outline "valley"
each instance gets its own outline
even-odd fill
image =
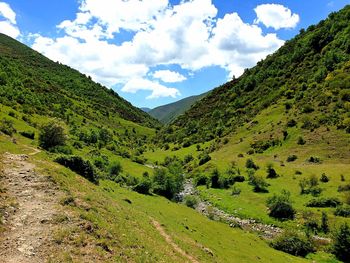
[[[5,35],[0,36],[0,262],[280,262],[318,262],[323,263],[350,262],[350,5],[316,25],[308,28],[238,78],[230,81],[187,105],[188,110],[157,120],[123,99],[115,92],[93,81],[90,77],[57,62],[52,61],[28,47]]]

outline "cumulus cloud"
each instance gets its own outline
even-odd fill
[[[0,2],[0,17],[1,17],[6,20],[0,22],[0,32],[14,38],[16,38],[20,35],[20,31],[16,25],[16,14],[12,9],[9,4],[8,4],[4,2]]]
[[[256,24],[250,24],[244,23],[237,13],[227,14],[224,18],[218,19],[217,15],[218,11],[211,0],[184,0],[176,5],[171,5],[168,0],[103,0],[99,1],[89,0],[82,0],[75,19],[63,21],[56,27],[63,32],[64,37],[50,38],[39,35],[35,36],[32,47],[52,59],[74,67],[109,87],[121,83],[123,92],[136,92],[140,90],[148,90],[152,94],[147,98],[174,97],[179,96],[179,91],[175,89],[166,87],[149,78],[151,77],[170,83],[187,80],[181,74],[167,70],[150,73],[150,69],[160,65],[165,66],[175,64],[186,70],[193,72],[211,66],[219,66],[226,70],[231,77],[241,75],[244,69],[252,66],[267,55],[279,48],[284,42],[274,34],[264,34],[261,28]],[[119,41],[119,35],[126,31],[130,33],[131,39],[124,41]],[[263,16],[259,13],[256,23],[262,22]]]
[[[258,18],[255,21],[256,24],[261,23],[267,27],[271,27],[277,30],[283,28],[295,28],[298,23],[300,19],[298,14],[293,14],[291,10],[283,5],[277,4],[263,4],[258,6],[254,9]]]
[[[181,74],[180,73],[168,70],[159,70],[150,75],[154,78],[162,80],[163,82],[170,83],[181,82],[187,79],[186,77]]]
[[[153,99],[163,97],[171,97],[175,98],[180,95],[181,95],[179,91],[177,89],[173,88],[169,88],[162,85],[155,81],[151,81],[147,79],[132,79],[126,83],[122,89],[123,92],[134,93],[138,91],[143,90],[152,91],[151,95],[146,98],[149,99]]]

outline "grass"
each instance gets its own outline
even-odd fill
[[[161,197],[141,195],[121,187],[111,181],[102,181],[99,186],[94,185],[70,171],[50,161],[50,156],[44,153],[30,157],[30,161],[36,164],[38,172],[52,177],[58,184],[59,187],[75,200],[66,204],[66,209],[77,216],[84,222],[89,222],[92,227],[88,231],[83,228],[65,229],[58,230],[54,235],[55,241],[63,247],[67,242],[75,251],[65,251],[65,256],[69,255],[73,261],[79,261],[83,256],[87,243],[96,245],[90,248],[90,253],[95,253],[103,258],[125,262],[131,261],[138,262],[177,262],[185,260],[181,255],[175,252],[150,222],[153,218],[160,223],[166,232],[178,246],[201,262],[251,262],[255,261],[268,262],[302,262],[306,261],[274,250],[266,243],[252,234],[246,233],[238,229],[233,229],[225,224],[209,220],[186,206],[171,202]],[[0,136],[0,142],[6,145],[7,150],[12,149],[15,153],[23,150],[22,146],[12,144],[5,136]],[[66,220],[62,216],[56,220]],[[212,251],[212,256],[205,251]],[[127,198],[132,204],[125,201]]]
[[[282,146],[274,146],[263,153],[250,155],[246,154],[250,147],[251,142],[272,137],[282,139],[282,132],[284,124],[293,113],[286,114],[282,105],[276,105],[265,110],[252,122],[240,128],[229,138],[229,142],[221,147],[218,151],[211,153],[212,160],[199,171],[205,174],[210,167],[217,167],[223,174],[232,161],[236,163],[243,175],[247,177],[245,165],[247,158],[252,158],[260,167],[256,174],[266,177],[267,164],[272,163],[280,177],[276,179],[267,179],[269,193],[254,193],[251,186],[247,182],[235,184],[242,190],[240,196],[231,196],[231,189],[227,190],[199,188],[202,198],[211,202],[225,211],[246,218],[253,218],[263,222],[293,228],[301,225],[304,221],[304,215],[311,212],[315,218],[320,219],[322,210],[329,214],[331,224],[336,225],[344,221],[350,222],[350,220],[333,216],[334,209],[322,208],[305,208],[305,203],[314,197],[310,195],[300,195],[299,181],[314,174],[318,179],[324,172],[331,180],[327,183],[318,183],[323,190],[321,196],[343,198],[343,194],[337,191],[338,186],[350,182],[350,153],[348,149],[350,142],[350,136],[333,128],[328,131],[323,127],[310,132],[297,128],[289,128],[287,140],[282,142]],[[268,197],[275,193],[279,193],[283,189],[290,191],[294,205],[298,212],[297,221],[282,223],[273,219],[268,216],[265,203]],[[306,160],[311,156],[321,157],[321,164],[312,164]],[[298,136],[304,136],[307,145],[300,145],[296,144]],[[297,155],[298,159],[294,162],[286,162],[288,156],[293,154]],[[346,182],[341,182],[341,174],[345,177]],[[244,154],[244,158],[239,158],[237,154]],[[296,171],[301,171],[303,175],[296,175]]]

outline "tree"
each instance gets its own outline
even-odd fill
[[[328,218],[327,214],[323,211],[322,213],[321,224],[321,228],[323,232],[327,234],[329,231],[329,227]]]
[[[350,228],[348,224],[344,222],[336,232],[334,237],[334,241],[333,250],[338,259],[343,261],[346,262],[350,262]]]
[[[119,162],[115,162],[111,164],[109,170],[109,178],[107,179],[113,180],[121,173],[122,173],[123,170],[121,164]]]
[[[58,146],[62,146],[65,145],[67,137],[65,133],[64,127],[58,122],[57,121],[53,121],[46,124],[41,127],[41,128],[39,136],[39,145],[43,148],[47,150],[54,147]]]
[[[283,190],[279,196],[275,194],[267,200],[267,205],[270,211],[269,216],[279,219],[284,220],[294,219],[295,213],[296,213],[292,205],[292,203],[290,197],[290,192]]]

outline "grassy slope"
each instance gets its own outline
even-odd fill
[[[328,125],[350,130],[349,111],[349,98],[342,95],[350,93],[350,76],[349,72],[350,44],[349,34],[350,30],[350,6],[346,6],[341,12],[331,14],[329,18],[315,26],[310,27],[291,40],[286,42],[278,51],[261,61],[253,69],[247,69],[239,79],[233,80],[215,89],[211,93],[196,104],[188,111],[173,122],[173,133],[163,133],[163,140],[167,142],[174,142],[180,144],[186,140],[192,143],[208,141],[216,137],[227,135],[251,120],[263,110],[287,98],[289,104],[298,114],[297,119],[300,120],[309,116],[312,111],[312,122],[319,123],[323,126]],[[340,72],[336,78],[331,77]]]
[[[153,109],[148,112],[150,115],[164,124],[169,123],[175,119],[189,109],[198,101],[207,95],[207,93],[199,95],[188,97],[179,101],[165,105],[157,107]]]
[[[93,185],[70,171],[52,162],[50,156],[43,152],[34,156],[29,159],[37,164],[37,171],[53,178],[58,184],[59,188],[65,191],[69,197],[73,197],[75,205],[66,206],[83,220],[90,222],[93,230],[86,231],[82,228],[64,229],[54,234],[55,241],[61,244],[68,244],[74,248],[72,251],[67,251],[60,256],[73,259],[78,261],[82,254],[87,243],[94,244],[98,246],[90,248],[91,252],[111,260],[130,262],[177,262],[185,260],[180,254],[174,252],[172,248],[150,223],[152,218],[158,221],[179,247],[202,262],[294,262],[303,262],[304,260],[273,250],[263,241],[251,234],[235,229],[231,229],[227,225],[211,221],[202,216],[193,210],[182,205],[173,203],[161,197],[140,195],[136,193],[120,187],[115,183],[108,181],[102,181],[99,186]],[[13,144],[7,136],[0,135],[0,154],[6,151],[17,153],[30,153],[35,143],[15,134],[17,144]],[[213,252],[214,256],[209,255],[205,250],[206,248]],[[20,125],[26,126],[26,124],[16,123],[16,128],[20,130]],[[132,204],[126,203],[124,199],[130,200]]]
[[[76,114],[83,115],[85,118],[106,121],[110,115],[117,115],[121,118],[147,126],[153,127],[160,124],[157,121],[141,110],[133,106],[113,91],[106,88],[92,81],[91,78],[74,70],[67,66],[54,62],[15,40],[3,34],[0,34],[0,71],[1,103],[21,108],[30,113],[38,113],[44,115],[63,117]]]
[[[273,193],[278,193],[283,189],[290,190],[295,207],[299,213],[299,219],[293,223],[293,227],[302,222],[302,211],[311,211],[316,214],[319,220],[321,211],[328,211],[332,222],[342,222],[343,218],[336,218],[332,215],[333,209],[325,209],[307,208],[303,205],[313,197],[309,195],[300,195],[300,189],[298,185],[300,179],[315,175],[319,178],[323,172],[330,178],[330,182],[320,185],[324,190],[321,196],[343,198],[343,194],[337,192],[338,186],[350,182],[350,154],[349,150],[350,136],[341,131],[333,129],[327,132],[325,128],[320,128],[311,133],[305,133],[306,145],[297,145],[298,136],[303,135],[303,130],[296,128],[289,129],[289,136],[282,146],[276,146],[261,154],[247,155],[246,152],[250,149],[250,145],[255,139],[270,137],[270,135],[282,137],[281,133],[271,128],[271,124],[279,120],[283,121],[287,117],[284,113],[282,106],[267,109],[254,119],[258,124],[250,128],[248,124],[239,129],[236,134],[232,135],[229,142],[217,151],[211,154],[212,160],[207,166],[215,165],[223,173],[232,161],[236,162],[245,176],[245,163],[247,158],[251,158],[262,168],[256,173],[265,177],[267,164],[272,163],[277,172],[281,177],[274,179],[267,180],[271,185],[268,194],[254,193],[251,186],[246,183],[237,184],[242,190],[241,196],[233,197],[230,190],[222,190],[201,188],[203,196],[225,210],[243,217],[260,219],[265,222],[282,225],[280,223],[267,216],[265,202]],[[322,164],[311,164],[306,160],[311,156],[321,157]],[[293,154],[297,155],[298,159],[294,162],[286,162],[287,157]],[[346,182],[341,182],[340,174],[345,176]],[[296,175],[295,171],[301,171],[303,175]],[[244,154],[244,158],[239,158],[237,154]]]

